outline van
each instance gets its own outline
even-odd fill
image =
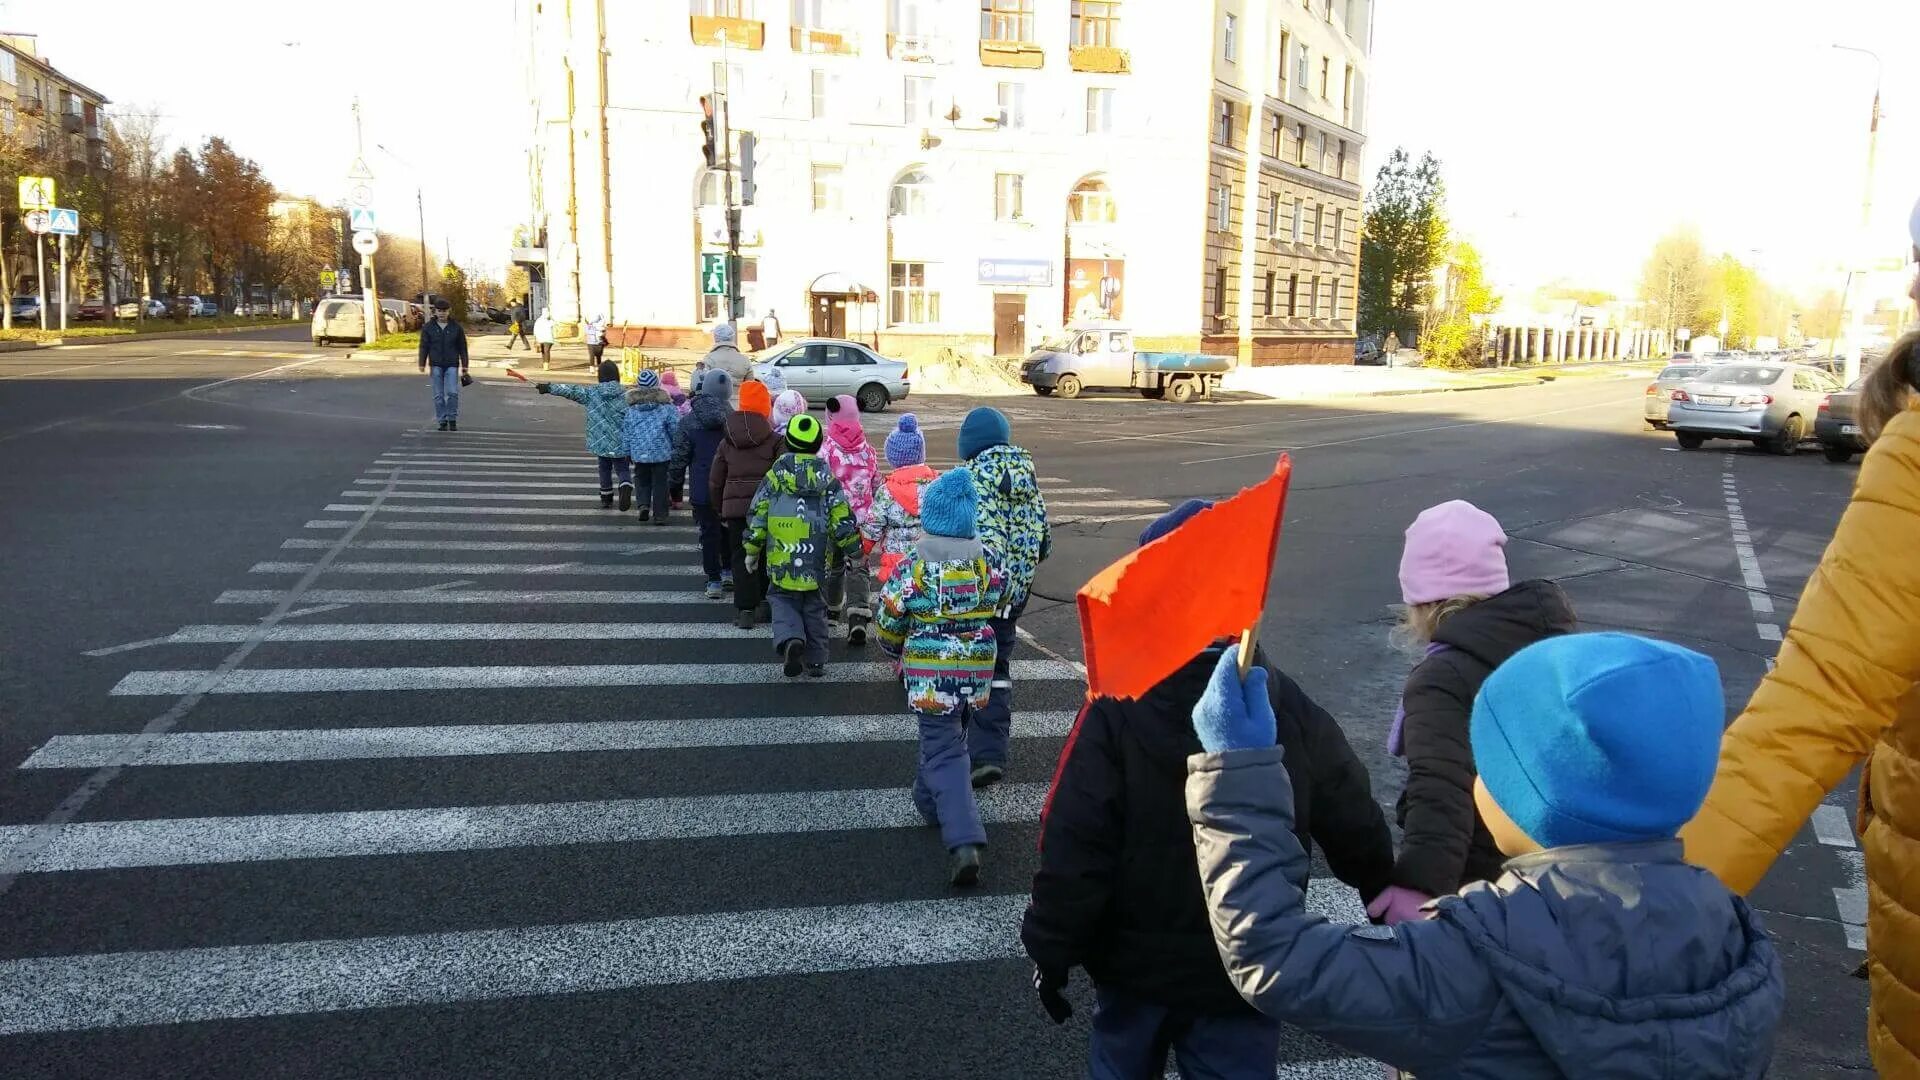
[[[357,299],[325,298],[320,301],[314,310],[311,332],[312,341],[318,347],[334,341],[361,343],[366,340],[366,327],[363,301]]]

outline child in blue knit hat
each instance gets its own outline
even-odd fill
[[[919,723],[919,762],[912,795],[925,820],[938,826],[949,854],[948,879],[954,887],[969,887],[977,883],[986,837],[971,785],[967,730],[972,714],[987,703],[997,653],[993,615],[1004,601],[1008,576],[989,562],[976,531],[978,496],[971,473],[961,467],[941,475],[920,492],[921,537],[912,556],[901,565],[882,591],[877,614],[878,639],[883,651],[899,660],[909,705]]]
[[[1493,672],[1478,693],[1471,720],[1476,803],[1507,862],[1501,876],[1428,903],[1428,918],[1360,931],[1305,914],[1302,887],[1309,865],[1291,830],[1294,809],[1261,668],[1239,679],[1236,648],[1227,650],[1192,718],[1205,752],[1188,760],[1187,804],[1217,947],[1242,996],[1264,1013],[1422,1077],[1758,1078],[1766,1073],[1785,996],[1779,959],[1755,912],[1710,873],[1684,862],[1677,832],[1697,812],[1713,780],[1725,712],[1718,670],[1709,658],[1677,646],[1610,632],[1554,637],[1522,649]]]

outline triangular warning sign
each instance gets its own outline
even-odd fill
[[[374,177],[363,157],[356,157],[347,175],[349,180],[372,180]]]

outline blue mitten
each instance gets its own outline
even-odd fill
[[[1192,718],[1194,729],[1206,751],[1212,753],[1227,750],[1270,747],[1276,743],[1276,717],[1267,693],[1268,673],[1264,667],[1252,667],[1243,683],[1238,674],[1238,644],[1224,649],[1206,690],[1193,709]]]

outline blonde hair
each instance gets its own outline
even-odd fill
[[[1484,595],[1465,595],[1413,605],[1400,606],[1398,622],[1390,633],[1390,641],[1398,648],[1408,652],[1421,652],[1430,644],[1439,625],[1444,619],[1486,599]]]
[[[1910,333],[1896,342],[1882,361],[1861,385],[1858,414],[1862,429],[1870,440],[1878,436],[1883,426],[1896,415],[1912,405],[1916,376],[1920,374],[1920,333]]]

